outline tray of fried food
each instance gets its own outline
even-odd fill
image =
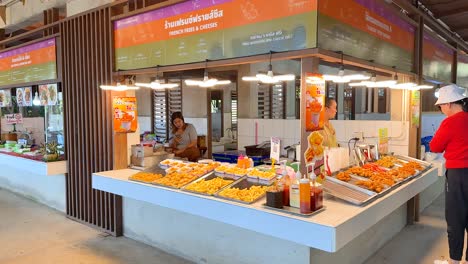
[[[243,178],[239,180],[228,186],[214,195],[217,197],[225,199],[246,204],[250,204],[255,202],[262,198],[266,195],[266,191],[268,187],[268,185],[258,183],[254,183],[247,180],[247,178]]]
[[[376,165],[387,168],[391,168],[395,166],[396,165],[402,165],[400,164],[404,163],[395,156],[385,156],[374,162]]]
[[[425,169],[422,165],[417,162],[411,161],[408,162],[403,164],[401,167],[395,168],[389,171],[394,177],[400,181],[404,181],[417,175]]]
[[[406,156],[395,155],[400,160],[402,165],[407,164],[405,163],[409,163],[413,164],[410,166],[414,166],[418,171],[423,171],[431,167],[432,165],[430,162],[424,161],[414,158]],[[419,166],[415,165],[418,164]]]
[[[215,170],[216,174],[217,174],[220,176],[230,177],[234,179],[238,179],[246,175],[249,171],[249,169],[240,168],[238,167],[234,164],[229,164],[231,165],[222,165],[216,168]]]
[[[152,182],[152,184],[167,187],[178,189],[195,180],[204,175],[205,171],[193,170],[187,173],[183,172],[175,172],[167,174],[163,177]]]
[[[159,163],[159,166],[164,169],[166,169],[170,167],[176,166],[180,165],[179,166],[184,164],[184,161],[180,160],[172,159],[165,159]]]
[[[199,194],[208,195],[214,195],[214,194],[230,184],[231,184],[235,181],[231,178],[223,177],[216,176],[213,172],[208,175],[194,181],[188,184],[182,188],[182,190]]]
[[[259,179],[257,180],[267,183],[265,184],[271,183],[275,180],[276,180],[277,175],[275,171],[270,171],[272,170],[266,171],[264,171],[254,168],[247,173],[247,177],[253,179]]]
[[[147,172],[140,171],[142,172],[139,172],[130,176],[129,179],[130,180],[145,183],[153,183],[157,180],[165,176],[161,175],[163,174]]]

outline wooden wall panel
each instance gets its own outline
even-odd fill
[[[66,183],[67,197],[67,216],[80,222],[96,226],[104,231],[117,236],[122,235],[122,200],[120,196],[92,189],[92,173],[114,169],[114,150],[112,116],[112,96],[110,92],[101,90],[98,85],[112,82],[112,28],[110,8],[102,8],[60,23],[62,68],[64,102],[64,111],[66,150],[69,171]]]

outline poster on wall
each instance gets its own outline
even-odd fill
[[[47,85],[48,93],[48,105],[56,105],[57,103],[57,99],[58,95],[57,90],[57,84],[49,84]]]
[[[137,128],[138,123],[137,122],[137,110],[136,97],[113,97],[114,121],[114,131],[120,133],[124,133],[135,132]]]
[[[8,89],[3,89],[5,90],[0,90],[0,107],[11,107],[12,103],[11,98],[11,91]]]
[[[9,124],[22,124],[23,122],[23,117],[21,113],[18,113],[14,114],[5,114],[6,123]]]
[[[17,88],[16,91],[16,96],[17,106],[20,107],[24,106],[24,89],[22,88]]]
[[[32,99],[33,101],[32,94],[32,87],[25,87],[23,93],[23,106],[32,106]]]
[[[388,152],[388,144],[389,140],[388,135],[388,128],[379,128],[378,131],[378,148],[379,154],[387,154]]]
[[[49,91],[47,83],[46,85],[39,85],[39,95],[40,105],[43,106],[48,105],[49,97]]]
[[[307,73],[306,76],[306,115],[305,119],[306,125],[306,131],[314,131],[323,129],[324,122],[325,108],[325,90],[326,84],[324,79],[322,75],[318,74]]]
[[[114,41],[116,68],[121,70],[145,68],[160,65],[169,65],[203,61],[207,59],[214,60],[262,54],[272,51],[278,52],[282,51],[297,50],[316,47],[317,9],[317,0],[294,0],[282,1],[260,0],[198,0],[194,1],[186,1],[144,13],[114,21]]]
[[[420,123],[420,90],[414,90],[412,91],[411,92],[411,125],[417,127],[419,127]]]

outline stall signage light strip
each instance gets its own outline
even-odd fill
[[[11,85],[47,80],[52,80],[57,79],[56,58],[56,42],[55,38],[53,38],[19,48],[0,53],[0,86]]]
[[[270,50],[281,51],[296,50],[316,47],[317,9],[317,0],[303,1],[276,1],[273,5],[271,0],[201,0],[197,1],[188,1],[130,17],[115,21],[114,25],[116,70],[133,69],[202,61],[207,59],[214,60],[261,54],[265,53]]]

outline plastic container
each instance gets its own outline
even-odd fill
[[[310,180],[307,178],[301,178],[299,182],[299,201],[300,205],[299,210],[300,208],[300,213],[305,214],[310,213],[311,211],[311,199],[310,201],[311,195],[310,197],[311,191]]]
[[[297,171],[295,177],[291,178],[289,195],[290,195],[289,201],[291,207],[299,208],[300,207],[299,200],[299,180],[301,177],[301,175],[299,171]]]
[[[426,153],[427,152],[431,152],[430,147],[430,143],[433,137],[434,136],[427,136],[422,138],[421,139],[421,144],[424,145]]]

